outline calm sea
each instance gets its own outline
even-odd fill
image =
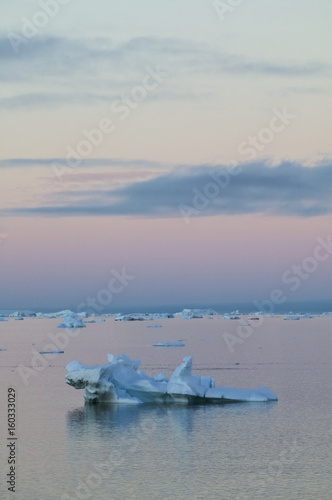
[[[1,499],[34,500],[96,499],[101,500],[174,500],[246,500],[270,499],[332,500],[332,317],[284,321],[282,317],[273,317],[253,326],[246,338],[240,338],[238,322],[216,318],[184,321],[178,318],[148,322],[116,322],[109,317],[105,323],[90,324],[72,337],[56,327],[60,320],[33,319],[0,323],[0,356],[0,387]],[[65,365],[75,358],[87,364],[101,364],[107,361],[107,352],[117,355],[123,352],[142,361],[141,368],[150,374],[164,371],[169,375],[185,355],[193,354],[193,371],[199,375],[208,374],[214,377],[217,385],[240,387],[254,387],[265,385],[278,394],[279,401],[272,403],[249,403],[209,406],[84,406],[83,393],[64,384]],[[7,490],[8,458],[7,394],[9,389],[14,389],[16,398],[15,459],[15,494]],[[55,340],[63,344],[65,353],[49,359],[36,353],[49,347]],[[152,347],[155,341],[173,341],[182,339],[186,347],[178,348]],[[229,348],[225,340],[226,336],[239,339]],[[147,328],[157,322],[162,328]]]

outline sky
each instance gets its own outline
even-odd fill
[[[0,309],[58,310],[64,308],[100,312],[157,308],[163,310],[169,305],[202,305],[248,302],[268,307],[300,301],[332,300],[331,277],[332,263],[332,163],[331,34],[332,3],[328,0],[268,0],[167,0],[95,0],[2,0],[0,24],[0,106],[1,110],[0,195]]]

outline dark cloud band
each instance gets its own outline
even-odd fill
[[[62,205],[52,204],[27,208],[22,207],[10,211],[10,215],[79,216],[117,216],[121,215],[145,217],[179,217],[228,215],[262,213],[268,215],[277,215],[311,217],[332,214],[332,162],[326,162],[310,167],[293,162],[283,162],[273,167],[266,161],[257,161],[231,167],[210,165],[175,168],[170,172],[120,187],[108,186],[99,191],[75,191],[75,197],[69,190],[61,192]]]

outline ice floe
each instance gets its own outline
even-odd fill
[[[186,345],[181,341],[177,341],[175,342],[158,342],[153,344],[153,346],[164,347],[182,347]]]
[[[62,350],[52,350],[50,351],[39,351],[39,354],[44,354],[42,355],[49,354],[60,354],[65,352]]]
[[[77,389],[84,389],[84,398],[87,403],[105,402],[110,403],[181,403],[185,404],[192,403],[218,403],[241,402],[256,402],[277,401],[277,396],[266,387],[260,387],[256,389],[242,389],[223,387],[215,387],[214,379],[209,376],[198,376],[192,373],[192,356],[185,356],[182,362],[174,371],[168,380],[164,372],[151,377],[139,369],[140,361],[131,359],[123,354],[117,357],[108,354],[108,363],[98,366],[86,366],[77,361],[70,362],[66,367],[68,373],[65,378],[67,383]]]

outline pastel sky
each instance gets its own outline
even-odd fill
[[[176,304],[212,304],[269,300],[277,288],[285,301],[331,299],[332,235],[332,87],[331,32],[332,4],[330,0],[245,0],[241,1],[185,0],[95,0],[3,0],[1,8],[0,31],[1,184],[0,213],[0,309],[54,310],[67,307],[77,310],[93,298],[95,311],[161,308]]]

